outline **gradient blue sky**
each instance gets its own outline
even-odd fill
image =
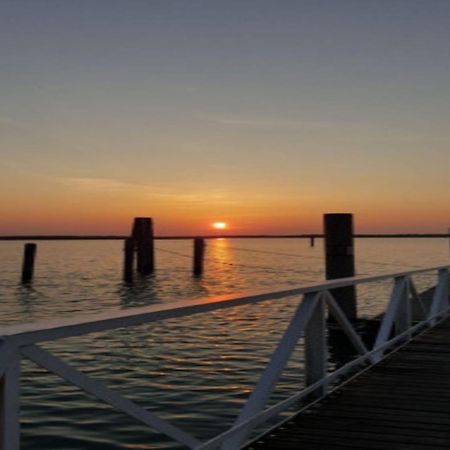
[[[266,232],[283,233],[320,231],[322,212],[355,212],[358,232],[446,231],[450,223],[450,0],[334,0],[228,1],[0,0],[0,73],[1,233],[126,233],[133,215],[154,216],[159,234],[207,232],[213,220],[227,220],[233,232],[252,233]]]

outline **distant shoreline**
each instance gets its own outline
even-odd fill
[[[233,235],[216,235],[196,236],[192,235],[178,236],[155,236],[154,240],[190,240],[199,237],[206,239],[231,238],[236,239],[300,239],[323,238],[323,234],[309,234],[287,235]],[[129,236],[115,235],[16,235],[9,236],[0,236],[0,241],[42,240],[124,240]],[[449,233],[425,233],[421,234],[407,233],[399,233],[397,234],[355,234],[354,238],[449,238]]]

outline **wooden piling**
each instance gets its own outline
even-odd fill
[[[135,246],[133,238],[127,238],[124,242],[124,257],[123,274],[123,278],[125,282],[130,283],[133,281],[134,259],[134,254]]]
[[[198,276],[203,273],[204,257],[205,242],[203,238],[198,237],[194,239],[194,243],[193,248],[194,246],[193,267],[193,272],[194,276]]]
[[[135,218],[134,221],[132,233],[132,237],[134,241],[137,254],[137,270],[139,274],[146,275],[151,273],[154,271],[155,265],[154,260],[153,223],[151,218]]]
[[[27,283],[32,281],[34,273],[35,258],[37,246],[35,243],[27,243],[24,247],[23,260],[22,271],[22,275],[21,279],[22,283]]]
[[[314,247],[315,243],[315,238],[314,236],[310,236],[310,247]]]
[[[325,249],[325,258],[326,262],[325,267],[327,280],[340,278],[351,277],[355,276],[354,251],[353,228],[353,214],[324,214],[324,221]],[[343,311],[349,320],[355,320],[357,316],[356,297],[356,291],[354,286],[349,286],[332,290],[332,294]]]

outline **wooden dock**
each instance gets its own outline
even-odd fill
[[[348,383],[309,409],[301,413],[246,448],[249,450],[271,450],[296,449],[301,450],[340,449],[438,450],[450,448],[450,318],[418,336],[405,346]]]

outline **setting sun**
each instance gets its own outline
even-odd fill
[[[222,230],[227,228],[227,224],[224,222],[216,222],[212,224],[212,227],[216,229]]]

